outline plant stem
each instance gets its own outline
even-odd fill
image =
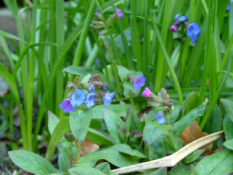
[[[77,148],[77,155],[76,162],[78,165],[80,161],[81,147],[81,142],[76,139],[75,140],[75,144]]]

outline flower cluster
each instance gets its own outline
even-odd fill
[[[97,30],[98,30],[99,35],[103,35],[107,33],[108,33],[108,31],[103,21],[103,17],[100,12],[99,9],[97,9],[94,14],[97,20],[92,21],[91,26],[93,28]],[[123,14],[121,10],[122,9],[116,9],[116,13],[115,13],[110,16],[109,17],[106,22],[107,22],[107,26],[110,28],[114,22],[115,22],[117,17],[120,19],[124,18],[123,17]]]
[[[159,109],[159,111],[155,116],[156,120],[161,124],[165,124],[166,123],[165,114],[163,114],[170,110],[173,104],[173,99],[170,99],[170,98],[165,89],[163,87],[161,90],[158,94],[157,96],[152,92],[151,92],[149,88],[146,87],[142,93],[142,96],[146,97],[148,100],[147,102],[149,106],[154,107],[157,109]]]
[[[189,23],[188,21],[188,17],[186,16],[181,16],[180,13],[175,16],[175,24],[172,25],[170,29],[172,32],[176,32],[179,28],[185,26],[185,27],[187,31],[187,35],[190,39],[191,37],[191,44],[195,44],[199,36],[201,29],[200,29],[198,24],[196,23]]]
[[[89,79],[87,83],[80,83],[81,79],[78,77],[75,78],[74,82],[69,84],[68,86],[71,90],[67,98],[68,99],[63,100],[59,107],[66,113],[68,113],[71,111],[75,111],[76,107],[81,106],[85,106],[89,108],[93,107],[96,104],[100,103],[100,99],[102,98],[105,106],[110,105],[115,95],[115,93],[109,93],[108,90],[109,92],[107,85],[100,81],[101,77],[98,75],[94,75],[89,78]]]

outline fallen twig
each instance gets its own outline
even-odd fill
[[[178,151],[169,156],[159,159],[147,162],[129,166],[121,168],[115,169],[113,171],[119,174],[123,174],[133,172],[151,169],[155,168],[166,167],[171,167],[175,166],[178,162],[191,153],[201,147],[207,144],[212,142],[212,141],[216,140],[222,136],[224,132],[222,131],[220,131],[204,137],[198,139],[188,144],[182,148]]]

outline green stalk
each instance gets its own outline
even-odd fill
[[[93,16],[94,13],[96,9],[96,6],[95,1],[92,1],[86,18],[85,21],[82,31],[78,45],[77,51],[75,55],[74,61],[73,62],[73,66],[79,66],[81,62],[83,52],[86,39],[89,29]]]
[[[137,68],[136,66],[137,71],[142,71],[142,64],[143,66],[141,54],[140,39],[138,30],[137,25],[136,15],[137,11],[136,4],[137,1],[133,1],[135,0],[131,1],[132,8],[131,25],[132,33],[131,31],[132,35],[131,34],[132,42],[132,48],[134,55],[134,56],[137,61]]]
[[[56,34],[57,50],[56,55],[58,55],[61,49],[63,44],[64,44],[64,11],[64,0],[56,0]],[[56,114],[58,114],[59,108],[59,104],[62,102],[64,85],[64,78],[62,70],[64,66],[64,61],[63,61],[58,69],[57,75],[56,78],[56,94],[55,92],[56,99],[55,108]]]
[[[229,75],[231,67],[233,66],[232,63],[232,57],[228,58],[230,59],[229,62],[228,69],[225,75],[224,76],[222,81],[216,93],[216,95],[215,95],[213,100],[210,104],[209,109],[208,107],[207,111],[201,121],[201,122],[200,126],[202,130],[204,128],[207,121],[215,106],[218,100],[225,85],[227,79]]]
[[[151,17],[153,24],[154,29],[158,38],[158,40],[160,44],[160,46],[163,52],[165,60],[167,64],[169,70],[173,79],[176,91],[177,91],[179,100],[181,105],[182,105],[183,101],[183,98],[182,93],[178,79],[172,66],[170,62],[170,60],[164,44],[161,36],[156,23],[155,22],[154,16],[151,13]]]
[[[27,133],[25,118],[24,112],[22,107],[21,104],[17,87],[15,81],[15,79],[13,77],[5,67],[0,62],[0,76],[6,81],[9,86],[14,97],[14,99],[17,105],[19,111],[20,125],[21,133],[22,137],[23,147],[25,150],[28,150]]]
[[[167,66],[165,62],[166,62],[164,56],[163,50],[160,45],[160,47],[158,57],[159,58],[157,63],[156,74],[154,85],[154,88],[155,92],[159,92],[162,87],[164,86],[166,78],[167,72],[166,73]],[[171,13],[170,14],[172,3],[172,1],[170,0],[166,0],[165,7],[164,15],[163,19],[162,32],[161,31],[162,35],[161,38],[164,45],[165,46],[166,46],[167,40],[167,34],[169,30],[169,24]]]
[[[26,107],[27,126],[28,141],[28,145],[29,151],[32,151],[32,125],[33,107],[33,88],[35,69],[35,60],[34,56],[33,51],[31,51],[30,64],[29,71],[28,88],[27,100],[28,104]],[[33,45],[35,42],[36,30],[37,12],[37,0],[33,2],[33,12],[32,17],[33,17],[32,21],[32,25],[31,42]]]
[[[75,138],[75,143],[77,148],[77,152],[76,163],[79,164],[80,163],[81,149],[81,142],[76,139]]]

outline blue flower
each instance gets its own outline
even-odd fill
[[[163,112],[158,112],[155,116],[156,120],[162,125],[166,123],[166,121],[165,116]]]
[[[76,108],[75,107],[71,105],[71,101],[70,98],[68,98],[64,100],[63,101],[59,106],[61,110],[62,109],[65,113],[69,113],[71,111],[75,111]]]
[[[98,9],[95,10],[95,15],[101,11]]]
[[[91,94],[87,94],[87,97],[85,103],[88,108],[91,108],[93,105],[94,107],[96,94],[92,93]]]
[[[187,36],[191,38],[191,44],[195,44],[199,36],[201,29],[199,29],[199,27],[197,23],[192,23],[188,25],[187,28]]]
[[[109,91],[108,90],[108,87],[105,83],[102,87],[105,92]]]
[[[71,102],[72,106],[76,106],[74,107],[82,105],[84,103],[86,96],[85,92],[79,89],[76,89],[71,96]]]
[[[231,10],[230,9],[230,1],[227,7],[227,11]]]
[[[179,12],[175,17],[175,20],[176,22],[181,14]]]
[[[89,85],[88,91],[91,93],[95,93],[95,87],[96,86],[92,85],[90,87]]]
[[[141,76],[134,79],[134,89],[138,90],[143,86],[145,85],[145,80],[146,80],[144,76]]]
[[[106,106],[111,104],[112,100],[112,99],[115,95],[115,93],[107,93],[103,95],[104,106],[106,107]]]
[[[186,21],[188,20],[188,17],[186,16],[180,16],[180,13],[179,13],[175,16],[175,20],[176,22],[175,23],[176,25]]]

